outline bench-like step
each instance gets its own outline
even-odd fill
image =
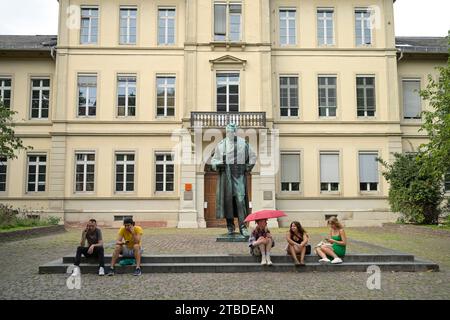
[[[432,262],[416,260],[412,261],[394,262],[353,262],[345,261],[341,264],[331,265],[332,264],[323,265],[316,262],[306,262],[306,266],[294,266],[292,262],[287,263],[283,262],[277,262],[273,259],[274,264],[270,266],[263,266],[258,262],[242,262],[220,263],[216,262],[208,263],[203,262],[201,263],[144,263],[141,265],[143,273],[225,273],[248,272],[329,272],[334,271],[357,272],[366,272],[369,266],[374,265],[380,267],[381,271],[414,272],[433,271],[439,271],[439,266]],[[44,274],[66,273],[68,267],[73,265],[70,263],[63,263],[62,259],[59,259],[39,267],[39,273]],[[82,263],[80,266],[82,273],[89,274],[89,273],[96,274],[98,271],[98,265],[93,263],[88,264]],[[116,265],[116,273],[132,273],[135,267],[133,266],[122,266]]]
[[[261,258],[248,255],[143,255],[140,262],[151,264],[160,263],[164,263],[168,264],[172,263],[176,264],[183,263],[250,263],[259,262]],[[383,262],[414,262],[414,256],[409,254],[350,254],[344,257],[345,263],[368,262],[374,263]],[[287,255],[272,255],[271,259],[273,263],[292,263],[293,259]],[[305,263],[313,263],[318,261],[319,257],[316,255],[309,255],[305,256]],[[63,259],[63,263],[74,263],[74,256],[65,256]],[[96,264],[96,260],[94,259],[82,257],[82,263],[91,263]],[[111,262],[111,255],[105,255],[105,262],[107,264]]]

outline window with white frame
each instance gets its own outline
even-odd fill
[[[116,170],[115,178],[116,176],[115,182],[116,186],[115,189],[116,192],[130,192],[134,191],[135,175],[135,155],[132,153],[116,153],[115,158],[116,156],[116,162],[115,166]]]
[[[378,175],[378,163],[376,159],[378,157],[378,153],[372,152],[359,152],[359,171],[360,187],[360,191],[377,191],[378,189],[379,178]]]
[[[294,76],[280,76],[280,115],[288,117],[291,116],[298,116],[299,103],[298,100],[298,77]]]
[[[217,112],[239,112],[239,73],[218,73],[216,76],[216,90],[217,94],[216,98],[217,104]]]
[[[156,171],[155,169],[156,176],[155,183],[156,181],[156,186],[155,190],[158,192],[170,192],[174,191],[174,163],[173,154],[169,153],[156,153]]]
[[[81,153],[75,153],[76,163],[76,171],[75,192],[90,192],[94,191],[95,162],[95,153],[91,152]]]
[[[450,168],[449,171],[445,174],[444,183],[444,188],[445,192],[450,192]]]
[[[279,20],[280,42],[281,45],[296,45],[296,9],[279,9]]]
[[[117,115],[125,117],[128,116],[135,116],[136,110],[136,76],[128,75],[118,75],[118,91],[117,102],[118,110]]]
[[[175,43],[175,22],[176,14],[175,8],[160,8],[158,11],[159,18],[158,23],[158,45],[171,45]]]
[[[8,78],[0,77],[0,100],[5,108],[10,109],[11,97],[11,86],[12,82],[11,78]]]
[[[27,179],[27,192],[45,192],[46,182],[46,175],[47,155],[28,155],[28,163],[27,168],[28,166]]]
[[[49,110],[50,88],[50,79],[32,79],[31,82],[31,119],[44,119],[48,118]]]
[[[281,192],[296,192],[300,191],[300,154],[294,154],[283,153],[281,156]]]
[[[78,116],[92,117],[96,116],[97,84],[97,75],[78,75],[78,95],[79,93],[78,100]]]
[[[336,117],[337,101],[337,80],[336,76],[318,76],[318,89],[319,111],[319,117]]]
[[[404,119],[420,119],[422,110],[421,102],[421,98],[419,93],[421,84],[419,79],[405,79],[402,81],[403,91],[403,115]]]
[[[318,43],[320,46],[329,45],[334,45],[334,10],[332,9],[323,8],[317,10],[317,31]]]
[[[175,112],[175,76],[157,76],[157,116],[161,117],[174,116]]]
[[[320,155],[320,184],[321,192],[328,192],[339,191],[340,176],[339,173],[339,153],[323,152]]]
[[[98,8],[94,7],[81,7],[81,19],[80,36],[80,40],[81,44],[96,44],[98,40]]]
[[[356,9],[355,12],[355,26],[356,44],[357,46],[370,45],[372,44],[372,14],[371,10],[367,9]]]
[[[376,112],[375,91],[375,77],[371,76],[357,76],[356,80],[357,102],[357,117],[374,117]]]
[[[132,8],[120,7],[120,44],[136,44],[137,26],[137,8]]]
[[[242,8],[241,3],[229,2],[215,2],[214,5],[214,41],[229,41],[236,42],[241,41]]]
[[[7,175],[7,158],[4,156],[0,156],[0,192],[4,192],[6,191]]]

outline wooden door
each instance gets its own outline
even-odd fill
[[[216,219],[216,195],[217,181],[219,177],[218,173],[207,170],[205,173],[204,182],[204,200],[207,204],[207,206],[204,210],[204,215],[207,227],[222,227],[226,228],[226,219]],[[246,174],[247,181],[248,193],[249,201],[251,201],[251,183],[252,179],[250,174]],[[235,218],[235,225],[238,226],[237,218]],[[251,207],[249,211],[251,214]]]

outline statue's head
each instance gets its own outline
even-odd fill
[[[236,133],[237,129],[237,125],[234,123],[229,123],[226,127],[226,134],[228,135]]]

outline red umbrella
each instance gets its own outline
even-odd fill
[[[276,218],[280,217],[287,216],[283,211],[279,210],[262,210],[249,214],[244,221],[246,222],[265,219]]]

